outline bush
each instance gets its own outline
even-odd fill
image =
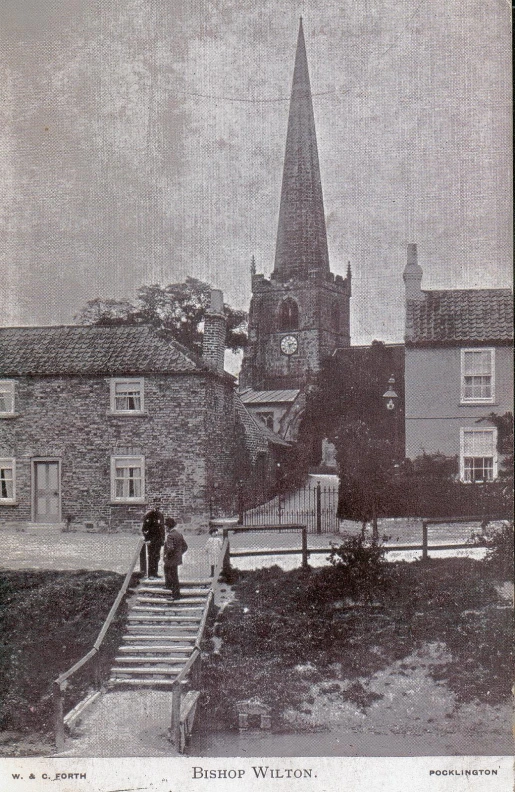
[[[489,524],[484,527],[483,533],[474,537],[476,544],[487,548],[487,553],[485,561],[487,567],[492,574],[504,581],[513,580],[514,576],[514,527],[513,522],[503,522],[500,527],[499,524]]]
[[[350,536],[338,546],[333,545],[329,558],[332,568],[322,568],[313,572],[301,596],[301,600],[317,607],[332,603],[345,597],[370,602],[382,594],[389,584],[392,577],[392,569],[385,560],[385,549],[380,542],[367,540],[360,536]]]

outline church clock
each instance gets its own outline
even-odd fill
[[[281,340],[280,344],[281,352],[286,355],[291,356],[297,351],[298,347],[298,342],[296,337],[292,335],[285,335]]]

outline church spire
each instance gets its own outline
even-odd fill
[[[302,22],[302,17],[300,21],[290,104],[275,259],[274,276],[282,281],[293,276],[305,277],[316,272],[329,273],[329,265],[326,230],[313,108]]]

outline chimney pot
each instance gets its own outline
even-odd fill
[[[223,292],[218,289],[211,289],[209,313],[215,313],[222,314],[224,313],[223,302]]]
[[[213,369],[220,373],[224,371],[225,340],[226,332],[226,321],[223,304],[223,291],[216,289],[212,289],[210,297],[210,305],[205,315],[204,322],[204,331],[202,347],[202,355],[205,362]]]
[[[403,278],[405,285],[405,292],[406,300],[424,300],[424,293],[421,288],[423,272],[417,260],[417,245],[411,242],[407,247],[407,262],[403,274]]]

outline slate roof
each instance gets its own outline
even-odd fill
[[[289,389],[277,390],[259,391],[250,389],[239,394],[241,399],[244,404],[257,404],[261,403],[265,404],[281,402],[282,403],[295,401],[300,391],[297,389]]]
[[[246,446],[255,454],[261,451],[267,451],[269,443],[285,447],[289,447],[290,443],[286,441],[267,427],[259,420],[254,417],[247,409],[241,400],[240,396],[236,392],[235,397],[235,409],[243,427],[246,439]]]
[[[180,344],[160,337],[149,326],[120,326],[108,327],[86,326],[46,326],[39,327],[0,328],[0,376],[68,376],[168,374],[182,374],[209,371],[209,366]]]
[[[432,290],[423,292],[424,298],[420,300],[407,300],[405,343],[418,345],[447,344],[510,342],[513,338],[513,295],[509,289],[480,289],[476,290]]]

